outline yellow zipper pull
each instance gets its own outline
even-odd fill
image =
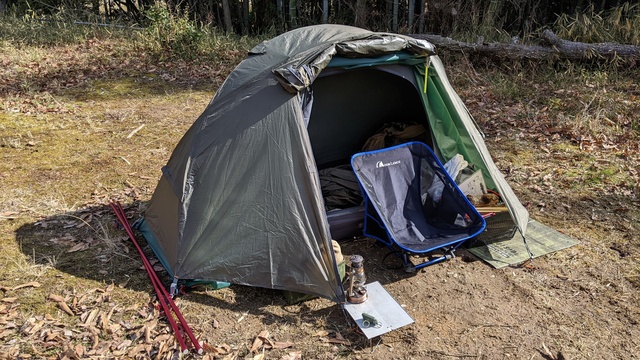
[[[425,71],[423,87],[423,93],[425,94],[427,93],[427,89],[428,75],[430,63],[430,57],[428,57],[426,58],[425,67]]]

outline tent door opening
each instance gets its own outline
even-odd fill
[[[425,131],[419,139],[432,147],[433,142],[429,129],[427,116],[416,84],[412,66],[400,65],[383,65],[349,70],[338,68],[327,68],[314,82],[311,89],[313,96],[312,108],[307,129],[316,164],[319,170],[327,214],[332,238],[337,240],[361,236],[364,223],[364,208],[359,184],[350,166],[351,156],[366,149],[362,148],[371,137],[390,124],[400,127],[407,125],[422,125]],[[395,144],[392,139],[387,139],[387,146]]]

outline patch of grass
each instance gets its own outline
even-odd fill
[[[0,256],[0,263],[2,263],[6,278],[4,280],[3,285],[8,286],[14,286],[19,285],[20,280],[25,282],[38,280],[44,277],[46,278],[48,273],[54,269],[57,264],[57,260],[56,256],[47,256],[41,259],[41,255],[34,250],[30,252],[26,252],[20,247],[16,247],[14,242],[3,236],[0,240],[2,244],[3,250]],[[6,230],[12,230],[14,229],[9,222],[4,222],[0,227]],[[19,278],[11,278],[19,273]],[[8,276],[10,274],[13,276]]]
[[[598,159],[591,159],[590,163],[584,164],[585,171],[582,173],[581,180],[583,186],[594,187],[592,186],[603,187],[616,183],[616,175],[620,175],[620,168],[612,164],[604,163]]]
[[[565,14],[561,14],[555,22],[553,28],[556,34],[562,38],[567,38],[576,41],[593,43],[602,42],[613,42],[640,45],[640,39],[640,4],[633,2],[624,2],[623,4],[607,11],[596,12],[593,4],[588,5],[582,12],[573,15]]]
[[[514,102],[527,103],[531,101],[545,96],[535,84],[530,81],[530,74],[528,69],[524,69],[516,73],[515,76],[507,73],[497,73],[495,77],[490,79],[491,87],[498,98],[502,101],[510,101]]]
[[[501,13],[503,5],[503,1],[491,1],[486,6],[486,8],[482,9],[472,5],[473,10],[468,16],[465,21],[456,21],[452,33],[452,37],[464,41],[475,42],[480,38],[487,42],[510,42],[512,37],[508,32],[504,30],[505,20]]]
[[[28,46],[44,47],[59,46],[81,43],[90,40],[96,40],[117,39],[124,40],[130,38],[137,30],[125,27],[115,28],[82,25],[74,23],[74,19],[68,18],[63,14],[53,15],[47,18],[39,18],[27,16],[19,16],[6,12],[1,15],[0,28],[0,48],[4,47],[17,45],[21,47]]]
[[[561,70],[549,68],[535,72],[530,69],[523,68],[513,73],[506,71],[487,71],[482,80],[483,94],[474,94],[489,98],[482,102],[493,101],[500,103],[502,107],[508,107],[513,119],[527,123],[543,132],[550,129],[555,133],[578,142],[597,143],[611,148],[613,143],[620,144],[621,139],[628,146],[635,147],[627,141],[638,134],[638,118],[635,114],[640,108],[638,84],[631,79],[639,75],[637,70],[623,71],[605,68],[597,69],[573,65],[565,67]]]
[[[603,71],[588,72],[583,70],[576,82],[582,83],[575,86],[582,86],[586,89],[579,94],[577,101],[566,98],[565,103],[572,103],[574,107],[564,107],[572,116],[567,116],[567,123],[578,133],[588,135],[606,142],[606,137],[623,136],[630,131],[635,131],[633,121],[636,117],[629,113],[631,102],[628,100],[634,97],[628,93],[629,87],[638,86],[630,84],[628,78],[624,75]],[[640,106],[636,101],[636,109]],[[626,100],[626,104],[622,103]]]
[[[156,77],[165,81],[182,81],[188,77],[190,81],[215,80],[218,86],[230,71],[261,38],[227,36],[208,26],[194,27],[183,16],[167,14],[157,16],[144,31],[121,28],[110,28],[72,25],[66,22],[45,22],[5,15],[0,22],[0,50],[4,54],[0,68],[0,93],[37,95],[43,91],[54,92],[62,88],[72,88],[89,80],[128,76],[133,77],[143,74],[149,79]],[[0,108],[9,108],[12,104],[3,99]],[[65,61],[65,67],[56,66]],[[185,75],[186,69],[193,72]],[[32,36],[35,34],[46,34],[43,36]]]
[[[147,44],[149,44],[152,50],[159,54],[167,53],[167,52],[176,54],[185,59],[191,59],[200,55],[201,43],[204,33],[191,21],[190,21],[186,12],[171,13],[165,6],[155,5],[148,10],[145,14],[148,20],[148,24],[143,33]]]
[[[142,30],[135,33],[133,44],[137,51],[149,52],[156,61],[170,61],[178,59],[200,63],[207,63],[211,66],[215,66],[221,63],[226,66],[235,64],[241,60],[249,49],[259,42],[260,38],[232,35],[227,35],[219,31],[215,26],[208,24],[197,24],[190,20],[187,13],[179,10],[171,11],[164,6],[157,5],[152,7],[145,13],[146,21],[145,26]],[[266,34],[263,38],[268,38],[270,34]]]

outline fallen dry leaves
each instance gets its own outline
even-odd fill
[[[53,294],[48,295],[48,299],[53,301],[57,303],[59,308],[63,310],[66,313],[71,316],[75,316],[75,314],[70,308],[67,304],[64,298],[60,296]]]
[[[32,287],[34,288],[38,288],[42,286],[39,282],[33,281],[34,282],[30,282],[22,284],[12,287],[8,287],[0,286],[0,291],[6,292],[9,291],[15,291],[20,289]]]
[[[19,310],[20,304],[17,297],[5,297],[0,300],[0,343],[0,358],[27,358],[33,355],[41,357],[52,351],[59,352],[58,359],[109,358],[143,358],[172,359],[179,351],[179,347],[167,324],[158,321],[159,313],[153,306],[143,305],[126,309],[121,308],[110,300],[110,294],[114,289],[113,284],[103,288],[99,288],[80,294],[71,291],[64,294],[48,294],[47,301],[55,303],[60,312],[53,314],[36,315],[20,322]],[[12,288],[3,287],[3,290],[17,291],[30,287],[39,287],[40,283],[32,282],[16,286]],[[222,354],[225,346],[217,347],[217,353]],[[25,354],[24,349],[30,350]]]
[[[17,49],[7,58],[3,58],[0,63],[0,111],[30,115],[50,113],[74,113],[78,110],[56,95],[62,90],[84,88],[89,87],[92,81],[124,77],[140,77],[146,75],[154,76],[167,82],[178,82],[183,79],[196,80],[206,80],[222,83],[232,68],[243,56],[244,52],[229,50],[220,53],[218,61],[228,65],[212,67],[203,55],[190,62],[181,59],[160,61],[147,51],[131,48],[132,42],[116,40],[101,40],[89,39],[82,43],[51,48],[45,53],[30,54],[28,49]],[[136,56],[131,56],[132,51],[136,51]]]
[[[312,336],[318,337],[320,341],[332,344],[342,345],[347,346],[351,346],[351,342],[347,339],[345,339],[341,333],[337,331],[320,330]]]
[[[292,347],[295,345],[293,342],[284,342],[274,341],[270,339],[270,334],[268,330],[263,330],[255,338],[249,351],[252,354],[257,354],[251,359],[256,360],[260,360],[264,358],[265,350],[280,349],[284,349]]]
[[[226,344],[222,344],[217,346],[213,346],[206,343],[205,342],[202,346],[208,358],[214,358],[222,356],[224,357],[231,356],[235,356],[238,354],[235,354],[230,346]]]

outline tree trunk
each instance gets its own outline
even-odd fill
[[[98,0],[91,0],[91,4],[92,14],[99,16],[100,14],[100,1]],[[6,0],[0,0],[0,14],[3,11]]]
[[[133,19],[137,21],[141,21],[141,14],[139,9],[138,8],[136,2],[135,4],[133,0],[125,0],[125,4],[127,11],[128,16]]]
[[[414,22],[415,0],[409,0],[408,3],[408,30],[409,32],[413,32],[414,30],[413,26]]]
[[[355,26],[363,28],[367,26],[367,0],[356,0],[355,17]]]
[[[242,31],[244,35],[248,35],[249,33],[249,0],[242,0],[242,22],[243,26],[242,27]]]
[[[278,19],[277,20],[277,28],[281,30],[284,30],[284,19],[286,18],[284,10],[284,1],[282,0],[276,0],[276,6]]]
[[[393,32],[397,32],[398,30],[398,16],[399,0],[393,0],[392,20],[392,30]]]
[[[328,22],[329,10],[329,0],[323,0],[322,13],[322,23],[324,24]]]
[[[297,27],[297,17],[296,4],[296,0],[289,0],[289,29],[292,29]]]
[[[230,5],[228,0],[222,0],[223,13],[225,30],[229,35],[233,32],[233,28],[231,16]]]
[[[103,4],[106,18],[110,18],[112,15],[111,7],[110,5],[110,1],[108,0],[103,0]]]
[[[419,34],[411,35],[416,38],[428,40],[439,48],[475,56],[490,58],[497,61],[508,60],[564,60],[590,62],[600,62],[619,61],[627,67],[635,67],[640,65],[640,46],[611,43],[598,43],[594,44],[569,41],[558,38],[551,30],[545,30],[540,37],[551,46],[530,45],[509,43],[467,43],[436,35]]]
[[[583,43],[570,41],[558,38],[551,30],[548,29],[542,32],[541,38],[550,44],[558,51],[568,58],[582,58],[601,57],[614,60],[617,57],[625,57],[640,58],[640,46],[629,45],[614,43]]]
[[[425,24],[425,20],[427,9],[427,0],[421,0],[421,4],[419,20],[419,28],[418,32],[422,34],[425,30],[424,28]]]

